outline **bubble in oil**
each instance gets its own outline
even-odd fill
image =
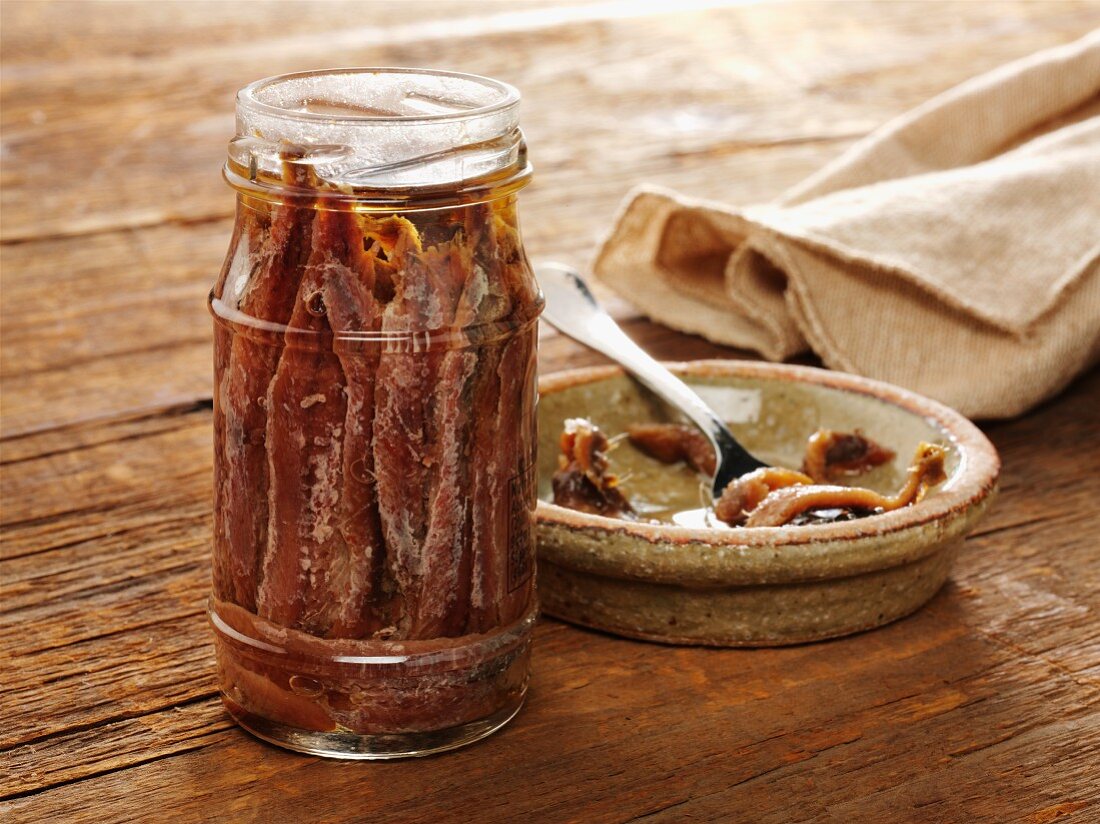
[[[323,691],[322,684],[316,679],[307,676],[299,675],[294,675],[289,680],[289,685],[292,691],[296,694],[307,697],[317,697],[321,695]]]
[[[323,293],[319,290],[312,293],[306,297],[306,309],[311,315],[319,317],[325,315],[326,309]]]
[[[373,482],[374,478],[367,468],[366,463],[362,458],[354,460],[350,467],[350,473],[355,480],[364,484],[369,484]]]

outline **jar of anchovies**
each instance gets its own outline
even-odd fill
[[[387,758],[429,754],[475,741],[501,727],[519,711],[528,684],[529,646],[535,617],[533,537],[537,319],[543,303],[522,246],[515,200],[530,176],[514,87],[474,75],[410,69],[344,69],[286,75],[255,82],[237,96],[237,135],[231,142],[224,176],[237,193],[236,222],[225,263],[209,298],[215,329],[214,382],[215,488],[211,616],[215,634],[220,688],[227,710],[251,733],[291,749],[342,758]]]

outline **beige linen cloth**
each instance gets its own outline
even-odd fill
[[[740,209],[649,187],[631,192],[594,265],[595,275],[659,322],[721,343],[755,350],[778,361],[811,347],[828,366],[892,382],[932,396],[972,416],[988,418],[1015,416],[1055,393],[1100,357],[1100,32],[1073,43],[1047,50],[970,80],[885,125],[773,204]]]

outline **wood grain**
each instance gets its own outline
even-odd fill
[[[539,625],[530,702],[511,727],[473,748],[420,762],[345,765],[291,754],[259,743],[232,725],[215,698],[212,645],[205,618],[210,524],[210,321],[203,304],[227,241],[233,198],[217,176],[232,125],[232,92],[248,80],[286,70],[337,64],[418,64],[478,71],[517,83],[525,93],[524,121],[539,176],[523,197],[524,231],[531,254],[586,264],[624,192],[642,180],[739,203],[766,200],[808,174],[884,120],[975,73],[1100,26],[1097,2],[686,4],[676,13],[622,0],[595,3],[3,3],[0,7],[1,276],[0,567],[0,817],[13,821],[523,820],[600,822],[701,820],[1091,821],[1100,815],[1100,764],[1099,477],[1086,459],[1100,437],[1100,373],[1093,372],[1028,417],[985,427],[1005,460],[1001,500],[966,546],[950,582],[925,610],[879,631],[821,644],[774,650],[695,650],[631,642],[546,620]],[[638,341],[664,359],[744,355],[648,323],[620,298],[604,295]],[[544,370],[599,362],[599,357],[545,330],[539,363]]]

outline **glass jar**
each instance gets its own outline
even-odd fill
[[[519,94],[506,84],[471,75],[406,69],[355,69],[285,75],[250,84],[237,97],[237,135],[231,143],[224,176],[237,192],[236,222],[226,261],[209,301],[215,324],[215,516],[210,616],[215,632],[220,691],[231,714],[252,734],[292,749],[336,757],[382,758],[427,754],[473,742],[499,728],[518,712],[527,687],[530,639],[536,615],[533,541],[537,318],[543,303],[520,241],[515,195],[531,175],[517,113]]]

